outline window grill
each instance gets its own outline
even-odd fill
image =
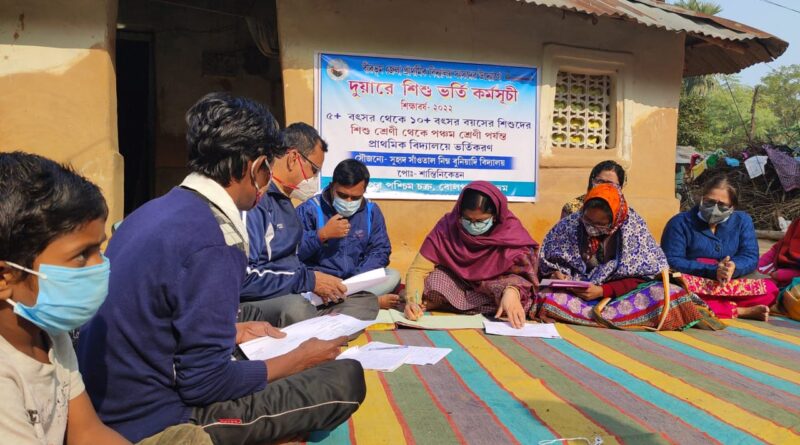
[[[612,148],[611,127],[611,78],[607,75],[591,75],[558,71],[557,78],[552,127],[552,143],[554,147],[565,148],[594,149],[602,150]]]

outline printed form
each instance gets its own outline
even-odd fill
[[[285,354],[295,349],[303,342],[312,338],[318,338],[322,340],[329,340],[344,336],[349,336],[363,330],[377,321],[373,320],[364,321],[342,314],[320,316],[293,324],[280,330],[287,334],[284,338],[278,339],[270,337],[263,337],[243,343],[239,346],[243,353],[251,360],[265,360]]]

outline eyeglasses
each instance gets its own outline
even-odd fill
[[[610,230],[612,226],[612,222],[611,222],[606,225],[599,224],[595,222],[590,220],[584,216],[582,215],[580,219],[584,226],[588,227],[589,226],[596,228],[599,230]]]
[[[720,201],[711,199],[703,198],[701,201],[701,206],[710,208],[711,207],[718,206],[719,210],[723,212],[727,211],[732,207],[730,204]]]
[[[490,217],[483,219],[475,219],[469,218],[463,215],[461,217],[471,223],[480,224],[485,224],[492,220],[495,217],[491,216]]]
[[[308,157],[298,150],[298,154],[306,160],[312,167],[312,176],[316,176],[319,172],[321,169],[320,167],[308,158]]]
[[[604,184],[608,184],[617,185],[616,182],[608,180],[602,179],[593,179],[592,182],[595,186],[598,185]]]

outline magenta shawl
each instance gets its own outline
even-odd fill
[[[497,277],[508,272],[521,255],[530,255],[532,249],[538,249],[538,243],[532,239],[517,217],[509,210],[507,200],[500,190],[487,181],[474,181],[463,189],[452,211],[441,218],[423,242],[420,252],[423,256],[435,264],[447,268],[463,279],[469,281],[480,281]],[[489,196],[497,209],[497,213],[492,229],[485,235],[473,236],[466,232],[460,223],[463,194],[468,189],[479,191]]]

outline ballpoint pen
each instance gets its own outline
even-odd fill
[[[400,349],[407,348],[409,347],[406,345],[397,345],[395,346],[381,347],[367,349],[370,351],[383,350]]]

